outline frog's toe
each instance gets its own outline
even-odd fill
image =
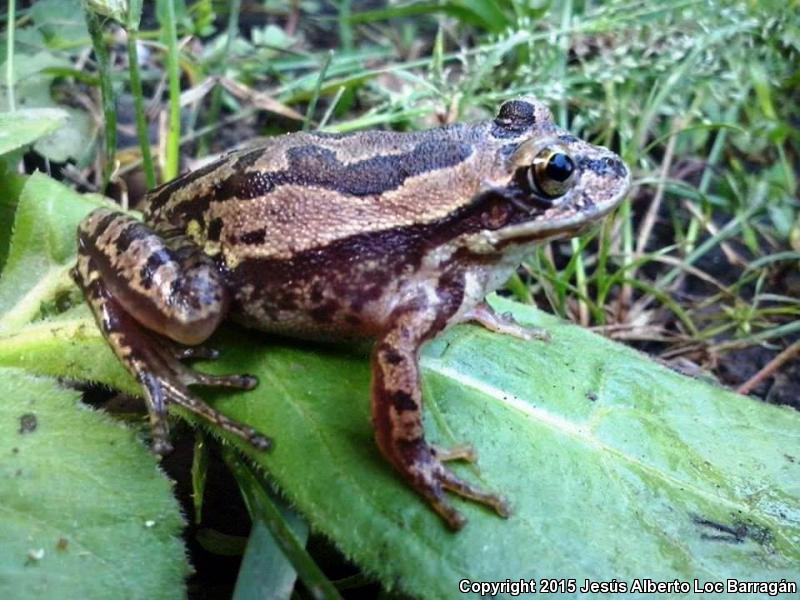
[[[255,376],[243,374],[225,375],[213,375],[191,370],[188,376],[189,380],[187,384],[195,384],[216,387],[224,387],[236,389],[247,390],[253,389],[258,385],[258,380]]]
[[[249,375],[214,375],[200,372],[182,364],[171,346],[159,344],[158,340],[143,338],[137,349],[134,365],[140,381],[145,389],[150,416],[153,441],[153,451],[159,454],[168,453],[171,449],[166,418],[166,408],[169,403],[176,404],[229,432],[245,440],[254,447],[261,450],[266,450],[272,447],[272,441],[254,429],[227,417],[194,395],[188,388],[192,385],[200,385],[248,390],[258,385],[256,378]],[[199,358],[201,353],[195,353],[190,357]],[[202,351],[204,357],[208,351]]]
[[[444,448],[437,445],[431,445],[431,451],[433,455],[441,461],[445,462],[457,460],[461,460],[472,463],[477,460],[477,455],[474,447],[470,444],[461,444],[448,448]]]
[[[526,341],[537,340],[546,342],[551,340],[551,334],[546,330],[541,328],[519,324],[510,312],[498,313],[488,303],[482,302],[470,310],[461,317],[461,321],[472,321],[478,323],[490,331],[519,338]]]
[[[490,507],[500,516],[506,518],[510,516],[511,512],[510,507],[507,501],[503,496],[490,492],[484,491],[474,485],[467,482],[458,477],[448,470],[443,467],[440,476],[440,480],[444,488],[463,497]]]
[[[175,358],[179,360],[195,359],[212,360],[216,360],[219,356],[219,351],[213,348],[209,348],[204,346],[187,346],[185,347],[176,347],[174,351]]]
[[[174,347],[172,354],[163,351],[159,352],[161,366],[164,373],[168,373],[168,377],[178,379],[184,386],[199,385],[247,390],[257,387],[258,381],[255,376],[245,374],[219,375],[204,373],[181,363],[181,359],[216,359],[220,355],[217,350],[198,346],[196,347]]]
[[[425,497],[434,510],[439,514],[451,529],[460,530],[467,520],[451,505],[446,496],[445,491],[449,491],[470,500],[488,506],[503,518],[510,515],[509,503],[500,495],[485,491],[459,477],[443,465],[443,461],[460,459],[465,460],[475,460],[475,453],[471,446],[458,446],[447,451],[429,445],[423,441],[417,441],[404,449],[402,453],[407,461],[399,465],[400,469],[418,492]]]
[[[433,476],[418,479],[415,486],[428,501],[433,508],[453,531],[460,530],[467,522],[466,518],[452,506],[446,497],[444,490],[452,492],[467,499],[490,507],[501,517],[507,518],[511,513],[508,503],[505,498],[497,494],[485,491],[457,476],[439,462],[435,461],[422,470]]]
[[[157,393],[162,395],[166,400],[182,407],[225,431],[233,434],[247,441],[250,445],[259,450],[270,450],[273,444],[272,440],[262,434],[254,428],[229,418],[191,393],[183,383],[174,379],[156,379]],[[169,443],[166,433],[151,419],[153,426],[153,450],[157,453],[165,453],[160,451],[160,447],[167,447]],[[151,384],[150,391],[151,395],[153,389]],[[216,381],[212,385],[220,385]]]

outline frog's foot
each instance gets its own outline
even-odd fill
[[[199,372],[181,363],[179,358],[215,358],[216,352],[205,349],[174,348],[141,331],[139,342],[129,356],[132,367],[143,387],[150,414],[154,452],[162,454],[171,451],[166,420],[166,406],[170,403],[176,404],[229,432],[241,437],[257,449],[268,450],[272,444],[271,440],[250,427],[228,418],[190,392],[189,386],[198,385],[248,390],[253,389],[257,384],[257,379],[249,375],[230,375],[220,376]]]
[[[527,341],[535,339],[542,341],[548,341],[552,338],[546,330],[535,327],[527,327],[519,324],[510,313],[498,313],[490,306],[486,302],[482,302],[477,305],[465,313],[462,317],[461,321],[473,321],[478,323],[491,331],[516,337]]]
[[[372,405],[372,417],[377,443],[382,453],[419,494],[423,496],[452,530],[459,530],[467,521],[448,501],[445,492],[449,491],[468,499],[490,507],[501,516],[507,517],[510,511],[506,500],[498,494],[484,491],[454,474],[442,464],[449,460],[475,460],[475,452],[469,445],[459,446],[446,450],[432,446],[425,441],[422,414],[422,396],[417,358],[422,342],[433,335],[437,323],[444,323],[446,319],[437,317],[437,313],[424,304],[422,312],[416,304],[398,311],[392,326],[375,346],[373,354]]]
[[[464,446],[445,451],[429,445],[423,439],[397,443],[397,455],[393,461],[396,467],[419,493],[427,500],[432,507],[445,521],[452,530],[460,530],[467,521],[448,501],[444,492],[449,491],[468,499],[490,507],[500,516],[509,517],[510,509],[506,499],[495,493],[487,492],[457,476],[443,465],[443,461],[460,459],[472,461],[476,458],[474,452],[470,447]]]

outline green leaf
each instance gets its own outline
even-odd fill
[[[0,160],[0,274],[7,259],[15,213],[21,192],[27,177],[15,173],[7,160],[7,156]]]
[[[81,0],[38,0],[31,6],[31,16],[37,28],[42,31],[50,47],[68,46],[72,43],[88,43],[88,32],[83,18]]]
[[[102,413],[79,406],[79,393],[59,387],[54,380],[36,377],[15,369],[0,369],[0,506],[0,598],[179,598],[183,596],[183,580],[189,571],[179,534],[183,522],[169,482],[157,466],[155,460],[131,432]]]
[[[38,139],[53,132],[68,119],[68,115],[64,110],[53,108],[39,108],[37,109],[24,109],[13,112],[0,113],[0,155],[4,154],[32,143]]]
[[[43,156],[57,162],[63,162],[70,158],[82,165],[91,158],[96,126],[86,111],[67,106],[60,106],[52,96],[51,90],[56,77],[70,73],[72,65],[69,61],[53,52],[39,52],[35,54],[17,53],[14,58],[12,77],[18,110],[13,113],[3,113],[11,116],[0,127],[1,132],[7,127],[20,128],[27,139],[25,145],[35,140],[34,149]],[[9,101],[5,87],[0,85],[0,109],[9,110]],[[15,140],[0,133],[0,149],[5,144],[9,144]],[[15,122],[16,115],[22,115],[26,122]],[[49,125],[54,119],[59,120],[56,127]],[[42,139],[43,129],[49,130],[49,134]],[[39,118],[44,119],[40,125],[34,121]],[[78,15],[82,14],[79,8]]]
[[[297,575],[316,600],[335,600],[341,598],[331,583],[309,555],[305,548],[308,537],[308,526],[299,516],[270,494],[247,465],[228,448],[223,456],[236,479],[252,520],[253,524],[246,554],[243,559],[234,595],[234,600],[242,600],[246,598],[289,598],[295,582]]]
[[[800,415],[791,409],[767,405],[673,373],[639,353],[533,309],[495,298],[497,309],[512,312],[524,323],[549,329],[553,339],[547,343],[495,335],[475,326],[457,326],[428,344],[422,358],[428,439],[444,446],[470,441],[479,453],[479,464],[454,466],[461,475],[508,496],[516,512],[505,521],[475,505],[454,499],[470,521],[462,532],[453,535],[378,454],[370,427],[369,368],[366,351],[277,341],[270,336],[227,327],[210,344],[223,350],[222,360],[200,367],[219,373],[242,372],[257,374],[261,383],[254,392],[203,392],[218,408],[276,438],[274,451],[262,454],[242,447],[269,475],[311,526],[333,540],[345,554],[388,586],[413,594],[449,598],[463,578],[489,581],[538,577],[634,578],[722,580],[730,576],[745,580],[796,579],[800,571]],[[85,309],[78,307],[56,318],[29,323],[0,338],[0,363],[135,389],[135,384],[114,361]]]
[[[296,582],[296,572],[281,552],[268,528],[263,521],[259,520],[253,522],[247,546],[240,569],[233,597],[236,600],[276,599],[289,598]]]
[[[51,94],[51,87],[55,77],[48,70],[55,68],[70,68],[71,64],[68,60],[51,52],[42,51],[34,54],[18,53],[14,55],[12,78],[15,96],[17,100],[17,109],[30,107],[34,108],[53,107],[54,103]],[[10,108],[7,89],[4,85],[0,90],[0,108],[7,112]]]
[[[87,112],[67,107],[65,111],[68,117],[67,122],[45,138],[38,140],[34,145],[34,150],[43,156],[55,162],[65,162],[70,159],[74,160],[81,166],[88,165],[94,155],[93,150],[97,135],[97,129],[90,116]]]
[[[40,315],[45,302],[54,300],[58,294],[74,288],[67,271],[74,265],[76,252],[76,227],[81,218],[92,209],[107,203],[101,197],[77,193],[39,172],[29,177],[22,190],[18,207],[6,265],[0,276],[0,331],[13,329]]]

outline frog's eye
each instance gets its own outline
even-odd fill
[[[574,160],[564,150],[551,148],[540,151],[534,159],[531,165],[526,171],[526,178],[531,190],[535,190],[547,198],[556,198],[562,196],[570,189],[574,182],[577,170]]]

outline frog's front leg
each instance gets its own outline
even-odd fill
[[[106,209],[97,209],[84,219],[78,229],[78,263],[71,273],[85,295],[102,333],[118,358],[142,386],[150,418],[155,453],[167,453],[170,449],[166,414],[168,403],[175,403],[264,449],[270,447],[270,440],[251,428],[229,419],[192,394],[187,387],[194,384],[250,389],[257,383],[254,377],[241,375],[215,376],[198,372],[181,363],[180,359],[212,357],[214,353],[198,348],[186,348],[179,345],[195,345],[203,342],[212,334],[227,311],[228,295],[220,275],[212,261],[185,238],[177,236],[164,238],[132,217]]]
[[[373,357],[372,402],[373,421],[378,445],[384,455],[404,477],[431,505],[453,530],[459,530],[467,520],[447,501],[444,491],[448,490],[464,497],[491,507],[502,516],[509,516],[508,504],[501,496],[484,491],[458,477],[443,465],[443,461],[455,459],[474,460],[472,449],[464,445],[447,452],[427,443],[424,436],[422,417],[422,398],[418,366],[418,355],[421,344],[441,329],[443,319],[438,319],[435,308],[422,305],[399,309],[392,318],[389,330],[376,344]]]

